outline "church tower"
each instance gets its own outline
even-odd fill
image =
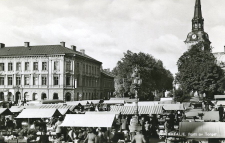
[[[189,48],[193,45],[197,44],[199,42],[203,42],[204,46],[204,50],[210,50],[210,46],[211,42],[210,41],[207,33],[205,32],[204,31],[204,20],[202,16],[201,6],[201,2],[200,0],[196,0],[194,11],[194,16],[192,20],[192,32],[188,33],[187,37],[188,38],[184,41],[185,43],[188,47]]]

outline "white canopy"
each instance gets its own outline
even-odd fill
[[[214,95],[214,98],[217,99],[225,99],[225,95]]]
[[[123,100],[106,100],[105,99],[104,104],[124,104],[125,101]]]
[[[99,112],[93,111],[86,111],[85,114],[110,114],[119,115],[121,113],[118,111],[113,112],[109,111],[97,111]]]
[[[160,101],[164,101],[173,100],[173,98],[160,98]]]
[[[168,110],[185,110],[184,105],[182,104],[159,104],[163,106],[163,109]]]
[[[19,118],[49,118],[55,116],[61,116],[61,113],[57,110],[59,109],[55,109],[54,108],[50,109],[23,109],[23,111],[16,117]]]
[[[158,105],[158,101],[151,101],[147,102],[149,101],[145,102],[141,101],[142,102],[138,102],[138,106],[151,106]],[[123,105],[126,106],[135,106],[136,103],[134,102],[130,104],[128,103]]]
[[[69,127],[111,127],[113,122],[115,118],[115,114],[66,114],[66,116],[63,122],[60,126]]]

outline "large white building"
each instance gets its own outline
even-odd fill
[[[15,101],[17,102],[25,99],[28,100],[59,99],[69,101],[88,99],[97,99],[108,95],[102,95],[101,80],[101,67],[102,63],[96,60],[85,54],[84,50],[77,51],[75,45],[70,48],[65,47],[65,42],[62,42],[58,45],[47,45],[31,46],[29,42],[25,42],[24,46],[10,47],[5,47],[6,44],[0,43],[0,100],[9,101]],[[108,94],[111,96],[114,88],[114,85]]]

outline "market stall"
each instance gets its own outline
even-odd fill
[[[113,121],[114,123],[115,115],[116,114],[67,114],[63,122],[60,126],[65,127],[112,127]],[[93,122],[94,121],[96,122]]]
[[[197,117],[202,120],[207,121],[207,120],[210,121],[214,121],[212,120],[216,121],[219,121],[219,115],[218,111],[201,111],[197,112],[198,111],[194,112],[186,112],[185,114],[187,118],[192,118]]]
[[[142,102],[138,102],[138,106],[151,106],[158,105],[158,101],[148,101],[144,102],[146,101],[140,101]],[[123,105],[125,106],[135,106],[136,103],[134,102],[132,103],[127,103]]]
[[[225,100],[225,95],[214,95],[215,100]]]
[[[176,111],[184,111],[185,109],[183,104],[159,104],[162,105],[164,110],[169,111],[173,111],[171,110]]]
[[[46,109],[47,108],[43,109],[25,109],[16,117],[19,118],[48,118],[56,116],[61,116],[62,114],[58,111],[60,110],[52,108]]]
[[[139,112],[139,114],[159,114],[163,113],[162,106],[139,106],[138,108]],[[135,114],[136,109],[137,107],[135,106],[111,106],[111,110],[109,111],[113,112],[118,111],[125,115]]]

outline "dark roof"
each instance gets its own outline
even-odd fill
[[[101,70],[101,73],[107,76],[114,78],[115,76],[111,73],[107,72],[103,70]]]
[[[37,46],[31,46],[27,47],[23,46],[9,47],[0,48],[0,56],[20,56],[37,55],[54,55],[59,54],[72,55],[72,54],[87,58],[101,63],[101,62],[87,55],[77,51],[73,51],[73,50],[66,47],[62,47],[61,45],[39,45]]]

